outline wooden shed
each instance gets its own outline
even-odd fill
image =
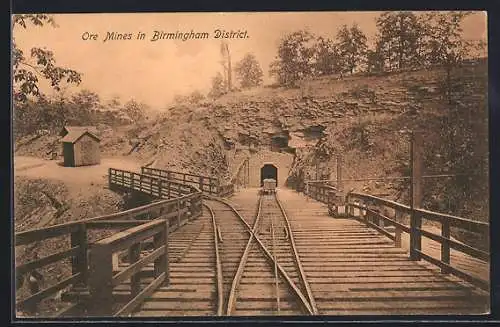
[[[94,131],[96,129],[85,127],[65,127],[60,135],[64,137],[61,140],[63,147],[64,166],[69,167],[74,167],[100,164],[100,139]]]

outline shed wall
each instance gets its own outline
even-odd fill
[[[75,162],[75,166],[82,166],[98,164],[100,163],[100,153],[99,142],[94,139],[88,135],[84,135],[74,144]]]

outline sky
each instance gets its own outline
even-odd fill
[[[57,65],[77,70],[82,74],[82,83],[78,86],[68,86],[69,93],[84,89],[96,92],[105,100],[117,96],[124,101],[132,99],[145,103],[157,110],[165,109],[176,94],[187,94],[195,89],[205,93],[209,91],[211,79],[221,69],[220,46],[222,39],[214,38],[215,30],[246,32],[246,38],[236,39],[224,39],[229,45],[233,66],[248,52],[254,53],[264,71],[264,83],[272,82],[268,72],[269,64],[275,59],[279,40],[286,33],[304,29],[316,35],[335,39],[336,31],[343,25],[357,23],[370,41],[375,38],[376,30],[375,20],[381,12],[305,12],[253,13],[139,13],[117,14],[54,14],[54,20],[58,26],[30,27],[26,30],[17,25],[12,32],[18,46],[28,55],[31,47],[45,47],[54,52]],[[486,12],[477,12],[463,21],[464,38],[471,40],[487,40]],[[180,32],[209,33],[209,39],[189,39],[185,41],[168,39],[151,41],[155,31],[170,33]],[[129,40],[105,40],[108,33],[132,34]],[[49,86],[42,82],[41,88],[45,93],[52,94]],[[145,33],[144,39],[136,39],[139,32]],[[98,35],[93,39],[89,39],[89,35]]]

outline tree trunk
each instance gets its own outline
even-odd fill
[[[403,39],[403,18],[404,17],[400,16],[400,30],[399,41],[398,66],[398,70],[401,70],[403,67],[403,54],[404,50]]]
[[[228,91],[231,91],[232,89],[232,76],[231,59],[228,44],[226,44],[227,59],[228,63],[227,73],[227,77]]]
[[[451,76],[451,69],[452,69],[451,65],[446,65],[446,85],[448,102],[451,106],[452,102],[452,93]]]

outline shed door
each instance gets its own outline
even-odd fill
[[[64,164],[66,166],[74,167],[75,166],[74,153],[74,147],[72,143],[63,143]]]

